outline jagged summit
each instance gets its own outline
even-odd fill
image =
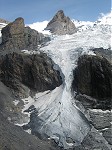
[[[66,17],[63,11],[64,10],[59,10],[55,15],[51,21],[50,21],[45,29],[45,30],[49,30],[52,32],[50,33],[61,35],[68,34],[72,34],[76,32],[76,28],[74,24],[70,19],[69,17]]]

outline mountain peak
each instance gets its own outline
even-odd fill
[[[72,34],[76,32],[76,28],[74,24],[70,19],[69,17],[66,17],[63,10],[59,10],[54,16],[52,20],[50,21],[45,29],[45,30],[49,30],[52,32],[50,33],[61,35],[68,34]]]
[[[54,17],[55,18],[62,19],[66,16],[65,15],[63,10],[59,10]]]

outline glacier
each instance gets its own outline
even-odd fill
[[[72,35],[55,36],[51,35],[51,39],[53,39],[44,47],[40,48],[39,52],[40,51],[41,51],[47,54],[60,68],[64,76],[63,83],[61,86],[56,88],[52,91],[47,91],[40,93],[36,93],[34,97],[30,97],[23,99],[24,103],[24,107],[23,112],[31,106],[33,105],[36,110],[36,112],[31,110],[32,111],[27,112],[29,118],[27,121],[32,127],[32,121],[33,123],[33,128],[31,128],[33,134],[35,132],[42,136],[46,136],[48,138],[53,139],[57,142],[60,147],[64,147],[66,149],[73,147],[80,144],[89,131],[91,127],[88,121],[85,116],[81,111],[76,105],[75,103],[74,94],[71,89],[71,86],[73,78],[73,71],[77,65],[77,61],[79,57],[80,56],[84,54],[95,55],[95,53],[91,50],[94,48],[98,48],[102,47],[106,49],[110,48],[111,46],[111,25],[109,24],[104,24],[103,20],[103,24],[99,23],[99,22],[86,28],[84,28],[76,33]],[[30,117],[33,113],[35,113],[34,117]],[[36,54],[36,51],[32,52]]]

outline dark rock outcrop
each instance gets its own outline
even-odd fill
[[[78,65],[76,69],[75,68],[74,72],[73,89],[78,93],[85,94],[92,97],[96,99],[95,101],[91,99],[91,100],[86,97],[85,96],[85,100],[87,100],[87,103],[90,103],[94,109],[94,107],[97,108],[107,109],[111,108],[111,98],[112,78],[111,65],[107,59],[98,56],[84,55],[80,57],[78,61]]]
[[[2,42],[0,46],[0,51],[6,50],[11,51],[18,50],[22,50],[27,49],[34,50],[38,48],[38,44],[39,45],[43,44],[50,40],[50,38],[45,36],[41,33],[37,32],[39,31],[34,30],[29,27],[25,27],[24,23],[24,19],[22,18],[18,18],[13,22],[8,24],[7,26],[3,28],[1,32],[2,32]]]
[[[0,80],[7,86],[16,91],[18,91],[21,93],[26,94],[24,93],[25,89],[25,86],[33,90],[38,91],[52,90],[56,87],[62,84],[62,79],[61,79],[59,71],[54,70],[53,68],[54,64],[50,58],[45,54],[41,53],[39,54],[31,55],[12,53],[14,54],[8,54],[6,55],[1,57],[0,62]]]
[[[65,16],[64,12],[61,10],[59,11],[58,11],[51,21],[50,21],[45,29],[45,30],[49,30],[52,32],[50,33],[61,35],[68,34],[72,34],[76,32],[76,28],[74,24],[70,19],[70,18]]]

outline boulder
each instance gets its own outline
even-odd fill
[[[61,35],[68,34],[72,34],[76,32],[76,28],[74,24],[70,19],[69,17],[66,17],[63,11],[64,10],[59,10],[61,11],[58,11],[51,21],[50,21],[45,29],[45,30],[49,30],[52,32],[50,33]]]
[[[4,56],[1,57],[0,62],[0,79],[4,84],[12,89],[15,89],[13,90],[22,93],[23,90],[26,89],[25,86],[35,91],[41,91],[52,90],[58,86],[59,86],[62,84],[62,80],[59,71],[53,69],[54,63],[47,55],[42,53],[33,55],[20,54],[16,53],[11,53],[13,54],[8,54]],[[25,93],[23,92],[23,96]]]

